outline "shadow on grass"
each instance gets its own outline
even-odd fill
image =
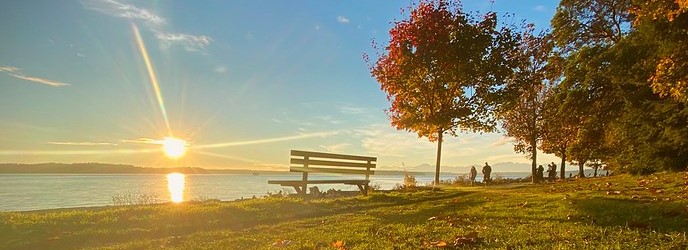
[[[389,213],[388,211],[379,213],[373,213],[373,216],[375,216],[382,220],[383,224],[392,223],[396,223],[408,225],[416,225],[425,223],[429,219],[433,217],[439,217],[455,215],[457,211],[463,211],[482,204],[486,201],[464,200],[459,198],[470,194],[474,192],[456,192],[448,195],[440,195],[411,202],[412,201],[396,204],[399,205],[410,205],[417,204],[416,209],[407,211],[400,211],[397,213]]]
[[[675,202],[646,202],[617,198],[607,198],[597,197],[589,199],[580,199],[576,202],[578,210],[583,213],[592,217],[597,225],[608,227],[626,227],[634,229],[645,229],[654,230],[662,232],[684,232],[688,231],[688,214],[685,203]]]

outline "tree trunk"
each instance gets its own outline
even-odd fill
[[[564,150],[561,155],[562,155],[561,160],[560,175],[560,179],[565,180],[565,171],[566,155],[565,150]]]
[[[584,170],[584,166],[587,160],[582,160],[584,161],[579,161],[579,177],[581,178],[585,178]]]
[[[531,140],[532,156],[532,183],[535,183],[539,181],[536,177],[537,169],[537,147],[536,149],[537,141],[535,140]]]
[[[440,131],[438,135],[438,144],[436,160],[436,169],[434,181],[434,185],[436,186],[440,184],[439,180],[440,174],[441,153],[443,138],[443,131]]]

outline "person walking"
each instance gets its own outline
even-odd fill
[[[473,186],[475,181],[475,179],[477,175],[477,171],[475,167],[476,166],[472,166],[469,173],[470,185]]]
[[[482,172],[484,176],[484,178],[483,182],[487,184],[487,183],[491,182],[491,180],[490,175],[492,170],[490,165],[486,162],[485,161],[485,165],[482,169]]]

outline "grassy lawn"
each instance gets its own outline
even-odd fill
[[[0,249],[150,249],[405,249],[469,249],[478,248],[525,249],[688,249],[688,173],[663,173],[649,176],[618,176],[542,184],[515,184],[485,187],[444,187],[439,191],[376,192],[371,195],[323,199],[279,198],[266,198],[229,202],[213,202],[52,210],[48,211],[0,213]]]

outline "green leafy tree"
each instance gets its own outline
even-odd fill
[[[688,114],[686,103],[688,60],[688,3],[684,0],[566,0],[561,2],[552,21],[555,42],[566,52],[562,85],[566,90],[562,108],[577,116],[579,129],[574,142],[570,146],[569,153],[579,164],[591,160],[602,163],[611,169],[636,173],[648,173],[666,169],[679,170],[688,168]]]
[[[543,117],[543,123],[544,123],[540,148],[543,152],[553,154],[561,159],[560,166],[560,179],[565,179],[566,164],[568,157],[568,153],[570,146],[575,142],[579,127],[575,116],[562,107],[561,103],[563,103],[561,89],[557,86],[552,89],[552,93],[545,99]]]
[[[389,44],[371,67],[372,76],[378,80],[392,106],[386,111],[394,128],[415,132],[419,135],[437,143],[435,183],[439,183],[442,141],[445,134],[456,136],[456,131],[491,131],[495,125],[495,119],[490,112],[495,100],[496,85],[503,81],[504,74],[508,73],[504,62],[516,43],[509,29],[497,27],[497,14],[489,13],[482,17],[474,17],[462,12],[458,5],[447,1],[422,1],[410,9],[410,15],[407,19],[395,22],[393,28],[389,31],[390,39]]]
[[[551,90],[550,82],[547,78],[547,63],[552,51],[552,44],[545,32],[538,35],[533,35],[533,26],[529,25],[524,33],[516,56],[518,63],[513,69],[515,74],[507,81],[506,90],[506,97],[499,109],[498,113],[507,136],[515,138],[514,151],[526,154],[531,161],[532,182],[536,183],[537,155],[537,150],[543,135],[544,124],[543,117],[545,106],[545,101]]]
[[[630,18],[629,9],[631,5],[631,0],[562,0],[552,20],[553,36],[555,42],[561,49],[565,58],[562,69],[562,78],[560,86],[562,98],[560,110],[565,110],[568,120],[575,129],[575,138],[567,147],[567,155],[579,164],[579,176],[584,177],[583,168],[588,160],[607,160],[610,156],[608,147],[610,143],[607,136],[609,128],[619,117],[622,113],[624,102],[624,92],[621,86],[626,83],[624,78],[614,78],[615,74],[612,70],[616,57],[612,49],[628,32],[627,28]]]

